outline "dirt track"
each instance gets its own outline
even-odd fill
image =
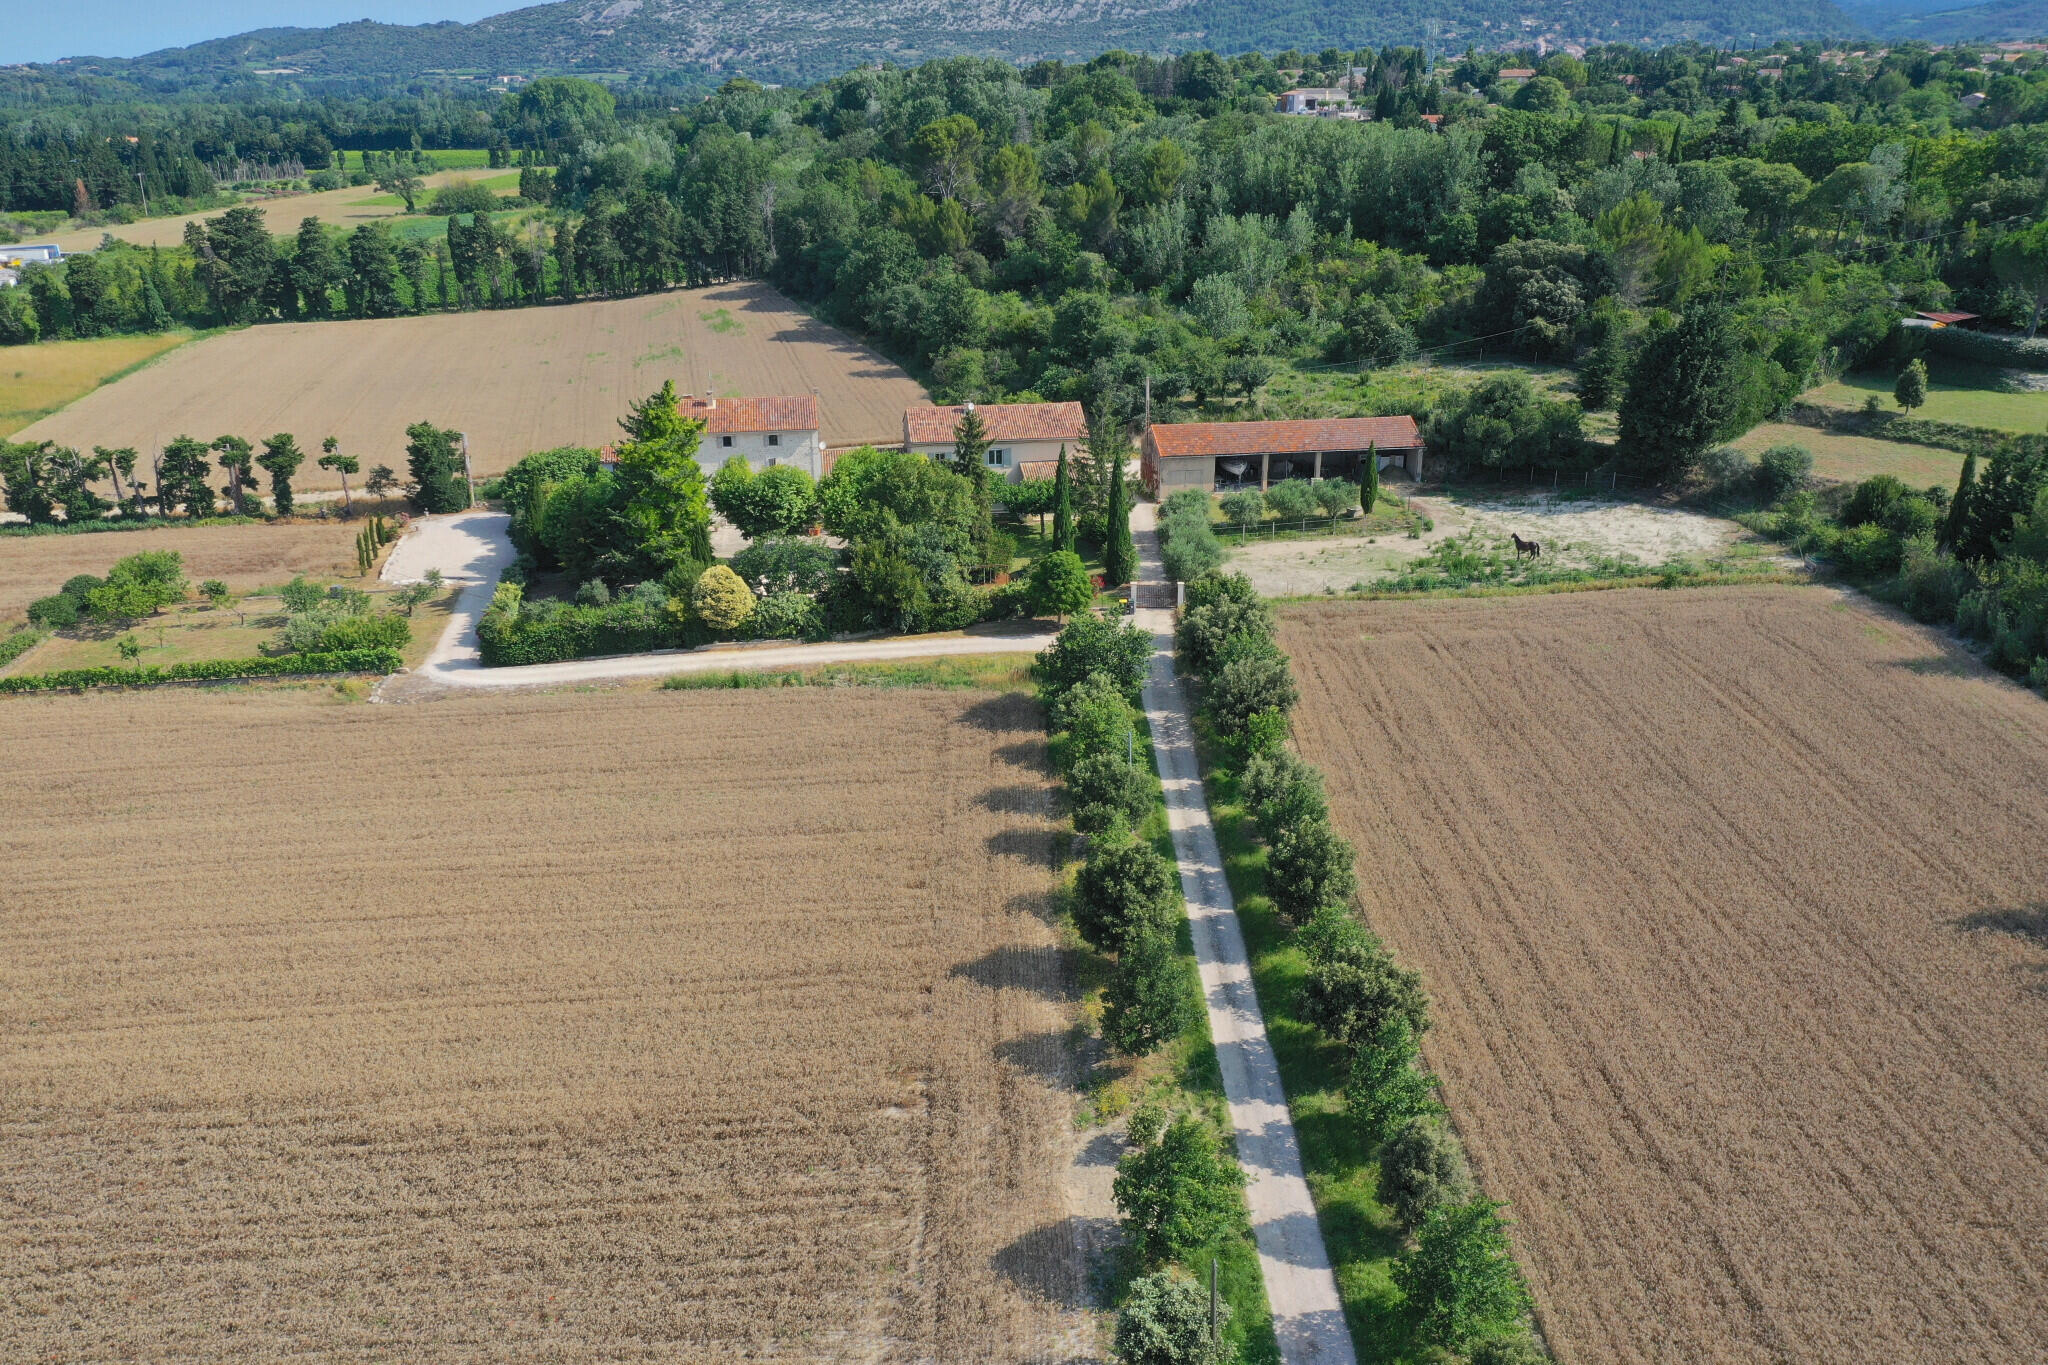
[[[1073,1216],[1059,1189],[1069,1150],[1071,986],[1049,917],[1055,832],[1040,721],[1028,699],[983,693],[782,690],[458,698],[430,708],[320,705],[321,690],[9,698],[0,709],[0,856],[11,877],[0,974],[0,1330],[9,1360],[1075,1360],[1089,1341]]]
[[[278,431],[293,432],[307,451],[331,434],[368,469],[381,463],[405,474],[405,428],[423,419],[467,432],[476,475],[497,473],[532,451],[572,444],[596,446],[616,440],[629,405],[673,379],[681,391],[728,396],[819,392],[823,436],[829,445],[901,439],[903,407],[927,401],[924,391],[906,373],[843,332],[809,317],[767,285],[735,284],[613,300],[398,319],[268,324],[194,343],[26,428],[15,439],[153,450],[182,432],[207,440],[231,432],[255,441]],[[302,490],[339,487],[338,479],[307,460],[294,484]]]
[[[1586,594],[1515,600],[1309,605],[1285,612],[1283,634],[1305,691],[1296,726],[1303,751],[1329,773],[1340,824],[1361,845],[1366,916],[1433,989],[1438,1023],[1425,1045],[1491,1195],[1509,1200],[1546,1329],[1562,1361],[1943,1365],[2037,1361],[2048,1327],[2048,852],[2048,702],[1992,676],[1921,629],[1818,587]]]

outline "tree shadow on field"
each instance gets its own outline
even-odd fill
[[[1000,814],[1051,816],[1051,793],[1046,787],[1021,785],[990,788],[976,798],[976,804],[986,810]]]
[[[1061,896],[1051,892],[1036,892],[1016,894],[1005,903],[1005,910],[1014,915],[1030,915],[1049,927],[1058,927],[1065,912]]]
[[[1071,1001],[1076,998],[1064,950],[1051,946],[1032,948],[1004,945],[977,959],[954,966],[949,973],[950,977],[967,980],[990,990],[1012,988],[1029,990],[1050,1000]]]
[[[1959,917],[1951,921],[1953,926],[1965,932],[1998,932],[2016,937],[2037,948],[2048,950],[2048,901],[2029,906],[1982,911]],[[2036,978],[2031,989],[2037,993],[2048,994],[2048,960],[2027,964],[2021,969]]]
[[[1018,1071],[1032,1076],[1061,1092],[1078,1093],[1081,1087],[1080,1068],[1074,1053],[1074,1038],[1069,1030],[1034,1032],[998,1043],[992,1050],[992,1055],[999,1061]]]
[[[1091,1264],[1114,1238],[1116,1224],[1111,1219],[1068,1217],[1028,1231],[990,1258],[992,1267],[999,1275],[1032,1296],[1072,1311],[1094,1307]]]
[[[988,839],[987,848],[995,857],[1015,857],[1033,864],[1050,867],[1054,865],[1055,835],[1048,830],[1023,828],[1000,831]]]
[[[1043,720],[1036,703],[1022,693],[1004,693],[983,697],[962,709],[959,716],[963,723],[990,733],[1003,734],[1023,733],[1038,736],[1043,735]]]

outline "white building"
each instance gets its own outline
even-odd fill
[[[706,423],[700,447],[700,462],[710,471],[736,455],[743,456],[755,470],[786,464],[802,468],[815,479],[824,476],[818,397],[814,394],[731,398],[684,396],[678,403],[683,416]]]
[[[1053,477],[1062,445],[1072,454],[1086,438],[1086,419],[1078,402],[910,407],[904,410],[904,450],[934,458],[950,458],[954,451],[954,432],[965,412],[976,411],[982,420],[991,443],[985,458],[988,468],[1008,482]]]
[[[1334,88],[1296,88],[1282,93],[1278,98],[1278,112],[1285,114],[1318,114],[1331,113],[1348,108],[1351,102],[1350,96],[1345,90]]]
[[[0,266],[17,269],[25,264],[54,263],[62,260],[65,254],[54,244],[0,246]]]
[[[10,288],[19,285],[19,272],[11,268],[0,267],[0,288]]]

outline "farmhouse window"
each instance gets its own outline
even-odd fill
[[[991,467],[1007,467],[1009,463],[1009,451],[1004,448],[993,448],[986,453],[986,464]]]
[[[767,445],[770,447],[777,447],[780,443],[780,434],[769,434],[767,437]]]
[[[721,448],[732,448],[735,439],[730,435],[721,435],[720,440]]]

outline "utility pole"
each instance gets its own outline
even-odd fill
[[[1219,1331],[1218,1262],[1217,1258],[1212,1257],[1210,1284],[1210,1302],[1209,1311],[1210,1341],[1212,1346],[1218,1343]]]
[[[473,507],[476,500],[476,495],[466,432],[460,434],[465,472],[465,478],[467,493],[467,506]]]
[[[143,215],[148,216],[145,176],[143,171],[138,171],[136,175],[141,196]]]

